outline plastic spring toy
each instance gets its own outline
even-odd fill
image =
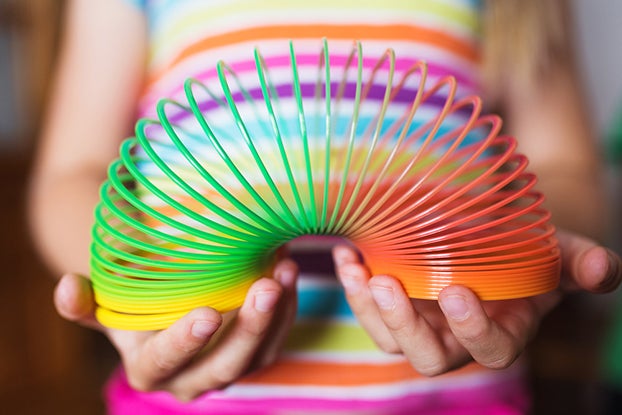
[[[163,99],[157,104],[158,120],[142,119],[136,123],[135,136],[122,144],[119,158],[111,164],[95,214],[91,264],[98,319],[106,326],[136,330],[162,329],[196,306],[208,305],[224,312],[240,306],[250,284],[263,275],[269,275],[279,247],[302,235],[332,235],[344,237],[359,249],[372,272],[396,275],[412,298],[433,299],[448,284],[464,284],[485,300],[515,298],[540,294],[556,287],[559,276],[559,254],[548,212],[540,206],[544,196],[533,190],[535,175],[526,172],[527,157],[516,153],[515,139],[499,135],[501,120],[498,116],[481,114],[482,103],[476,95],[456,100],[456,82],[452,76],[429,81],[426,62],[418,62],[407,70],[396,71],[394,52],[389,49],[375,60],[363,55],[361,43],[355,44],[347,60],[333,59],[326,41],[311,70],[300,71],[294,45],[290,44],[290,63],[272,68],[256,49],[254,76],[239,75],[224,62],[218,62],[216,87],[188,78],[184,86],[187,103]]]

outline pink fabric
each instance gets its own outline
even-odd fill
[[[191,402],[185,403],[180,402],[167,392],[137,392],[130,387],[123,371],[119,368],[108,382],[105,392],[109,415],[178,415],[207,414],[230,415],[236,414],[253,415],[284,414],[289,413],[322,414],[326,413],[396,415],[416,414],[437,415],[515,415],[527,413],[529,406],[529,394],[522,377],[510,377],[505,381],[440,391],[410,395],[404,398],[375,400],[347,401],[319,399],[315,400],[285,398],[287,399],[233,399],[225,396],[226,390],[207,393]]]

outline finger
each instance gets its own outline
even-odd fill
[[[85,277],[73,274],[65,274],[57,284],[54,291],[54,301],[57,312],[64,318],[70,321],[98,330],[103,331],[103,326],[96,321],[94,314],[96,305],[94,299],[92,288],[89,280]]]
[[[150,336],[144,343],[132,344],[125,335],[125,342],[119,346],[130,385],[137,390],[147,391],[156,389],[161,382],[177,372],[196,356],[209,341],[214,332],[221,326],[222,318],[218,312],[208,307],[201,307],[193,310],[167,328]]]
[[[258,367],[262,367],[270,364],[274,362],[281,350],[296,316],[297,306],[297,297],[296,286],[298,274],[298,267],[294,261],[287,259],[279,262],[275,268],[274,273],[275,280],[279,282],[283,289],[283,295],[279,302],[276,312],[279,318],[273,320],[263,343],[261,350],[257,353],[253,366]]]
[[[501,310],[493,319],[488,316],[480,301],[471,290],[461,286],[449,286],[441,291],[439,295],[439,304],[446,317],[450,329],[458,341],[470,354],[474,360],[487,367],[496,369],[505,368],[512,364],[523,350],[527,341],[534,333],[539,317],[535,315],[537,309],[526,299],[494,303]]]
[[[562,299],[564,294],[559,290],[555,290],[528,298],[528,301],[533,305],[534,309],[534,314],[537,315],[539,320],[547,314],[553,309],[560,303]]]
[[[168,389],[174,392],[178,398],[184,400],[193,398],[205,391],[221,388],[236,380],[245,372],[259,348],[266,334],[275,315],[276,306],[282,294],[283,289],[277,281],[266,278],[262,278],[254,283],[249,290],[246,298],[236,317],[224,335],[220,337],[218,343],[203,356],[186,369],[184,375],[172,379],[168,384]]]
[[[361,262],[359,257],[357,253],[354,249],[349,246],[345,245],[338,245],[333,248],[332,252],[333,260],[337,269],[341,266],[346,264],[359,263]]]
[[[402,352],[416,370],[427,376],[436,376],[465,363],[466,353],[462,348],[453,347],[449,348],[444,342],[442,336],[416,310],[400,284],[396,279],[385,276],[374,276],[369,283],[370,289],[383,321]]]
[[[338,246],[333,249],[333,256],[336,269],[336,273],[344,289],[346,299],[353,313],[361,325],[381,350],[391,353],[396,353],[401,351],[390,332],[383,321],[377,306],[372,296],[368,283],[371,277],[367,268],[360,264],[357,253],[351,248],[346,246]]]
[[[597,293],[611,292],[616,289],[622,281],[622,261],[620,257],[611,251],[599,245],[592,240],[567,231],[557,231],[557,237],[560,244],[562,260],[562,269],[567,280],[563,281],[569,289],[578,288]]]

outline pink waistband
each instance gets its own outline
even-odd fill
[[[105,396],[109,415],[177,415],[208,414],[229,415],[235,414],[254,415],[281,414],[290,413],[320,414],[325,413],[402,415],[416,413],[422,413],[434,415],[465,415],[470,414],[513,415],[526,413],[529,407],[529,393],[521,375],[501,376],[493,382],[475,382],[459,387],[429,391],[423,388],[416,392],[395,398],[377,398],[363,395],[358,399],[295,398],[289,388],[286,396],[263,398],[254,396],[236,397],[224,390],[206,393],[193,401],[186,403],[180,402],[167,392],[137,392],[129,386],[123,370],[119,369],[112,376],[105,389]]]

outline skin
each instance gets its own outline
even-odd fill
[[[236,312],[225,316],[208,307],[196,308],[164,331],[137,332],[106,329],[94,320],[93,290],[87,277],[92,211],[98,200],[98,187],[105,178],[107,164],[118,154],[119,141],[130,134],[147,54],[144,16],[123,2],[106,0],[74,0],[69,3],[65,37],[54,84],[54,88],[33,171],[30,196],[32,230],[41,253],[57,276],[62,274],[55,291],[55,306],[63,318],[103,332],[117,349],[131,385],[138,390],[168,390],[181,400],[189,400],[206,391],[221,388],[253,369],[273,362],[295,317],[297,267],[291,260],[281,260],[273,274],[254,283],[242,307]],[[539,321],[559,300],[563,290],[530,299],[482,303],[465,286],[446,287],[437,302],[408,300],[398,281],[389,276],[371,276],[354,251],[344,246],[334,249],[336,269],[351,306],[363,326],[384,351],[404,354],[419,372],[433,377],[474,360],[493,368],[507,367],[520,353],[536,331]],[[600,199],[595,157],[588,125],[580,107],[572,73],[559,72],[559,82],[544,90],[503,94],[507,123],[521,140],[521,150],[532,158],[532,169],[542,177],[541,188],[548,196],[557,223],[592,235],[599,234],[601,213],[592,202]],[[592,240],[573,232],[558,232],[564,263],[564,289],[579,289],[597,293],[613,291],[620,283],[620,258]],[[567,205],[577,209],[572,215],[565,214]],[[540,128],[534,128],[533,117],[537,117]],[[544,127],[547,139],[542,141]]]
[[[567,229],[598,240],[604,240],[607,230],[607,213],[601,168],[603,164],[599,157],[594,128],[585,108],[586,99],[580,87],[579,76],[572,62],[560,63],[554,66],[540,79],[527,84],[510,84],[506,86],[508,92],[498,104],[504,117],[506,133],[515,136],[519,140],[518,151],[529,156],[529,170],[537,174],[538,182],[536,186],[546,197],[544,206],[552,212],[553,221],[558,228]]]
[[[196,309],[165,330],[157,332],[135,332],[106,329],[95,320],[93,294],[88,278],[90,235],[93,208],[99,199],[98,188],[105,178],[108,163],[117,156],[120,141],[131,134],[136,103],[143,82],[147,43],[145,21],[139,12],[123,2],[104,0],[75,0],[69,2],[64,39],[48,111],[35,161],[30,188],[30,223],[40,252],[55,273],[62,276],[55,289],[55,304],[60,315],[69,320],[103,332],[118,351],[130,384],[138,390],[168,390],[181,400],[188,400],[207,390],[222,388],[253,368],[264,366],[274,360],[295,315],[297,267],[291,260],[283,260],[277,265],[273,275],[258,281],[251,287],[244,304],[235,314],[223,315],[208,307]],[[203,351],[209,343],[209,352]]]
[[[471,290],[462,286],[450,286],[441,291],[438,302],[409,299],[398,280],[390,276],[382,275],[371,276],[367,268],[362,264],[356,251],[346,245],[334,248],[334,259],[338,276],[345,289],[347,300],[359,320],[381,349],[387,352],[403,354],[420,373],[430,376],[442,374],[474,360],[486,367],[494,369],[506,368],[513,363],[536,333],[540,321],[559,301],[567,291],[582,290],[595,293],[603,293],[613,291],[622,281],[622,270],[620,257],[589,239],[567,231],[558,231],[562,255],[562,281],[559,290],[533,297],[510,300],[481,302]]]
[[[238,311],[229,315],[222,315],[212,308],[204,307],[194,309],[165,330],[135,332],[107,328],[98,323],[94,316],[95,306],[92,288],[88,278],[74,274],[65,274],[56,286],[54,298],[56,308],[61,316],[68,320],[104,333],[119,352],[129,383],[135,389],[144,391],[167,390],[183,401],[188,401],[205,391],[219,389],[233,382],[252,369],[268,365],[275,360],[290,328],[293,323],[296,309],[296,289],[297,267],[291,260],[283,260],[276,267],[272,278],[262,278],[251,286],[244,303]],[[209,352],[203,351],[209,344]]]

